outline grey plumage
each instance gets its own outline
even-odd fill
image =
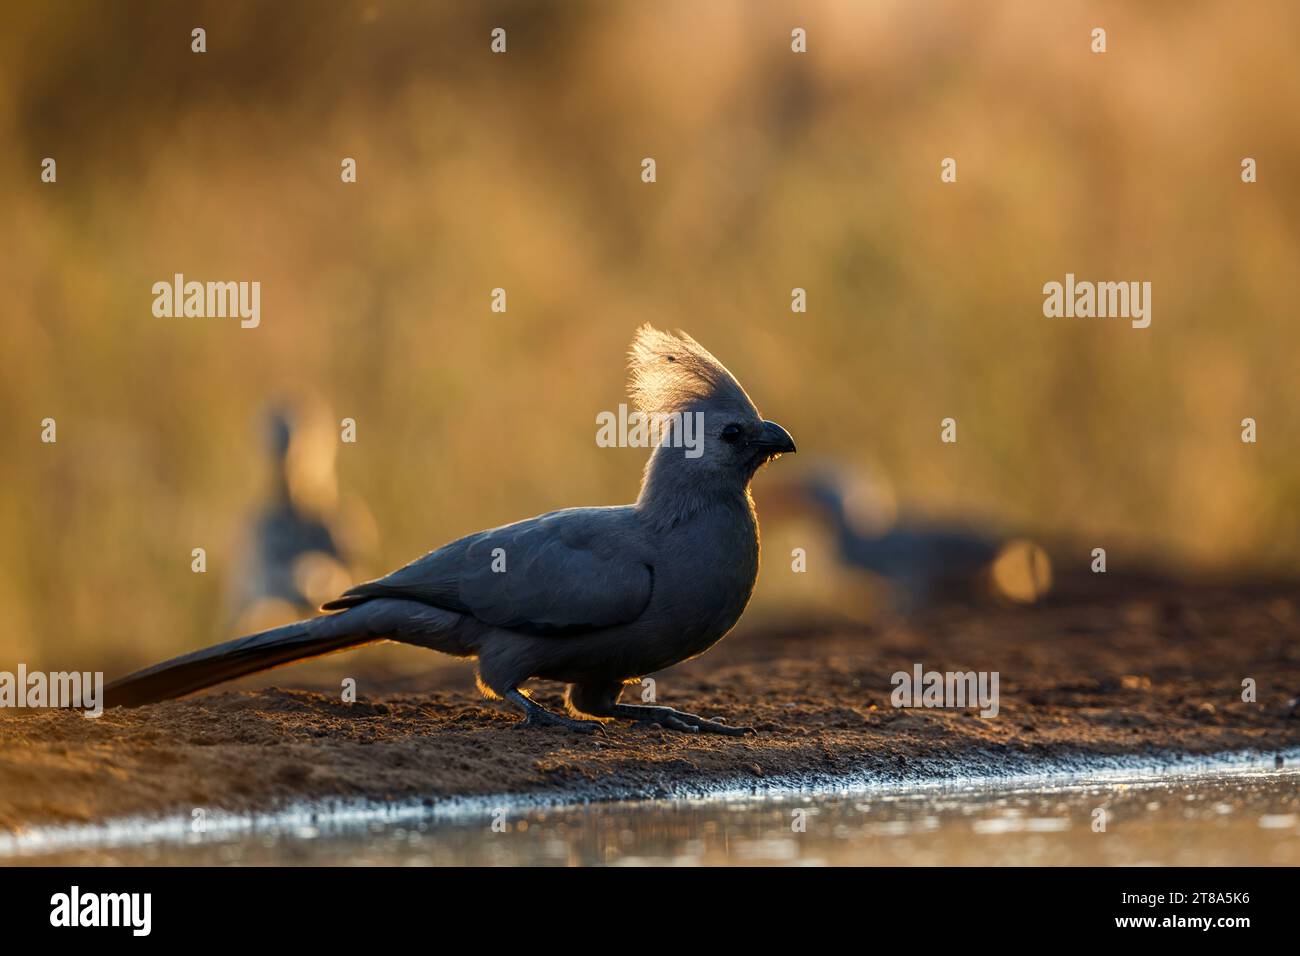
[[[672,729],[737,734],[741,729],[667,708],[618,703],[622,685],[702,653],[729,632],[749,602],[759,567],[758,525],[748,484],[759,466],[796,447],[783,427],[763,420],[733,375],[691,337],[644,327],[637,331],[630,353],[630,393],[640,412],[703,414],[703,454],[691,458],[671,442],[675,423],[651,455],[635,505],[567,509],[471,535],[436,550],[385,577],[353,587],[323,609],[338,612],[197,652],[117,681],[107,689],[108,704],[138,704],[183,694],[268,667],[383,638],[477,659],[479,687],[524,709],[529,723],[559,724],[578,730],[594,729],[596,721],[570,718],[543,709],[519,690],[530,677],[566,682],[569,712],[593,717],[652,720]]]

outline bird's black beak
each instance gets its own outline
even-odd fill
[[[774,422],[765,420],[759,437],[752,443],[754,447],[760,450],[768,457],[773,457],[780,454],[796,452],[796,446],[792,437],[785,428]]]

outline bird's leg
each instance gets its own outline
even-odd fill
[[[554,713],[533,701],[517,688],[512,688],[501,695],[506,699],[522,709],[526,714],[523,726],[557,726],[578,732],[590,734],[599,731],[604,733],[600,721],[575,719]]]
[[[602,718],[619,718],[633,720],[643,724],[656,723],[666,728],[688,733],[708,732],[732,736],[739,736],[754,732],[752,728],[730,726],[718,720],[710,720],[665,706],[620,704],[618,700],[624,686],[620,683],[602,683],[593,682],[585,684],[570,684],[566,693],[570,713],[583,713]]]
[[[733,736],[740,736],[756,733],[752,727],[734,727],[715,719],[704,718],[666,706],[656,705],[637,705],[617,703],[612,706],[611,716],[634,720],[640,723],[656,723],[667,728],[689,733],[705,732]]]

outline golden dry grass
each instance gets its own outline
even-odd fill
[[[306,388],[359,422],[359,443],[339,450],[340,487],[368,502],[383,538],[362,572],[379,572],[459,534],[557,507],[631,499],[643,453],[596,448],[593,416],[623,400],[622,352],[638,323],[684,327],[735,371],[763,411],[792,430],[803,454],[882,464],[910,502],[952,513],[990,515],[1022,528],[1133,542],[1190,562],[1288,568],[1300,557],[1296,302],[1300,300],[1299,8],[1291,3],[836,2],[819,3],[356,4],[31,4],[8,9],[0,50],[0,177],[5,225],[0,497],[0,660],[55,667],[135,663],[211,639],[238,532],[266,481],[257,418],[268,399]],[[1153,282],[1153,327],[1043,318],[1041,285],[1065,275]],[[150,286],[173,275],[262,282],[262,326],[152,317]],[[511,52],[491,57],[487,31],[507,26]],[[938,443],[939,419],[959,418],[958,446]],[[1088,30],[1108,27],[1110,53],[1089,53]],[[809,55],[789,53],[793,25],[809,29]],[[359,184],[339,183],[340,157],[359,160]],[[1259,159],[1260,183],[1239,182],[1241,156]],[[958,158],[958,184],[938,183],[941,157]],[[208,547],[210,574],[189,573],[194,546]],[[1238,421],[1259,420],[1260,444],[1241,444]],[[209,53],[189,53],[191,26],[207,28]],[[57,446],[37,441],[44,416],[59,420]],[[42,157],[58,158],[58,185],[39,183]],[[790,314],[791,287],[808,289],[809,313]],[[489,312],[489,290],[508,289],[509,313]],[[641,157],[657,158],[659,182],[639,182]],[[759,585],[770,597],[790,576],[767,573]]]

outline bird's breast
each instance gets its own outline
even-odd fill
[[[747,605],[755,585],[759,566],[759,544],[757,524],[750,512],[743,515],[721,514],[683,525],[670,532],[661,553],[666,557],[655,565],[655,588],[650,607],[656,622],[654,643],[676,658],[669,664],[702,653],[734,626]]]

